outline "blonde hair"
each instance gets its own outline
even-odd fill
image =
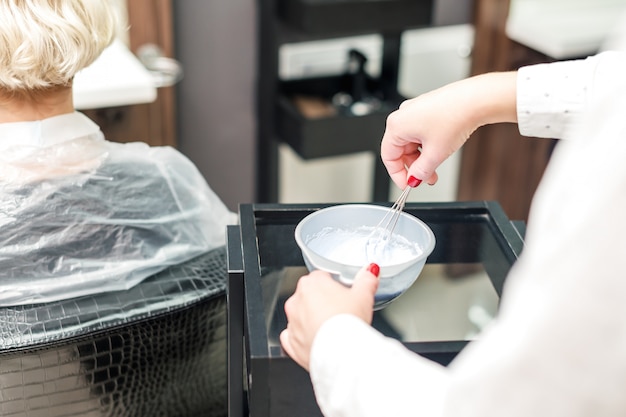
[[[73,78],[78,71],[90,65],[115,38],[116,18],[115,10],[107,0],[0,0],[0,89],[16,93],[40,90],[61,86],[70,86]]]

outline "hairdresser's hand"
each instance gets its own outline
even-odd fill
[[[436,168],[453,153],[459,149],[476,129],[485,124],[501,122],[516,122],[516,72],[484,74],[456,82],[402,103],[399,109],[389,115],[381,146],[381,157],[393,181],[401,188],[424,181],[432,185],[437,181]]]
[[[375,263],[361,270],[355,278],[352,287],[348,288],[334,280],[329,274],[321,271],[315,271],[300,278],[295,292],[285,303],[285,311],[288,322],[287,327],[280,335],[281,344],[286,353],[300,365],[308,371],[311,346],[318,331],[324,322],[334,316],[341,314],[352,314],[371,325],[373,314],[374,296],[378,286],[378,278],[379,268]]]

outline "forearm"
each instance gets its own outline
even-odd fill
[[[447,158],[459,149],[476,129],[487,124],[517,121],[516,106],[516,72],[501,72],[484,74],[457,81],[402,103],[399,109],[389,115],[381,146],[381,157],[392,179],[401,188],[405,188],[408,174],[431,184],[436,182],[436,168]]]
[[[468,79],[468,88],[466,108],[471,109],[468,113],[471,125],[474,126],[474,130],[484,125],[507,122],[513,123],[517,123],[517,72],[512,71],[508,72],[495,72],[478,75]]]
[[[437,122],[445,120],[450,122],[450,131],[444,130],[443,138],[453,137],[460,132],[466,138],[474,131],[484,125],[507,122],[517,123],[517,71],[493,72],[478,75],[457,81],[417,97],[407,103],[414,101],[416,108],[411,116],[417,115],[422,117],[421,123],[431,121]],[[444,127],[434,126],[429,129],[423,128],[426,134],[437,133]]]

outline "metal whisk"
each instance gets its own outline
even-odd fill
[[[394,231],[406,203],[406,201],[411,190],[411,186],[406,186],[391,208],[386,212],[384,217],[378,224],[369,236],[366,245],[367,254],[372,255],[381,252],[384,247],[389,241]],[[372,256],[367,257],[372,258]]]

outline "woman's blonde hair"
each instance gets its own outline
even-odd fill
[[[115,38],[117,16],[114,9],[108,0],[0,0],[0,89],[16,93],[41,90],[54,87],[71,85],[72,79],[78,71],[90,65]]]

